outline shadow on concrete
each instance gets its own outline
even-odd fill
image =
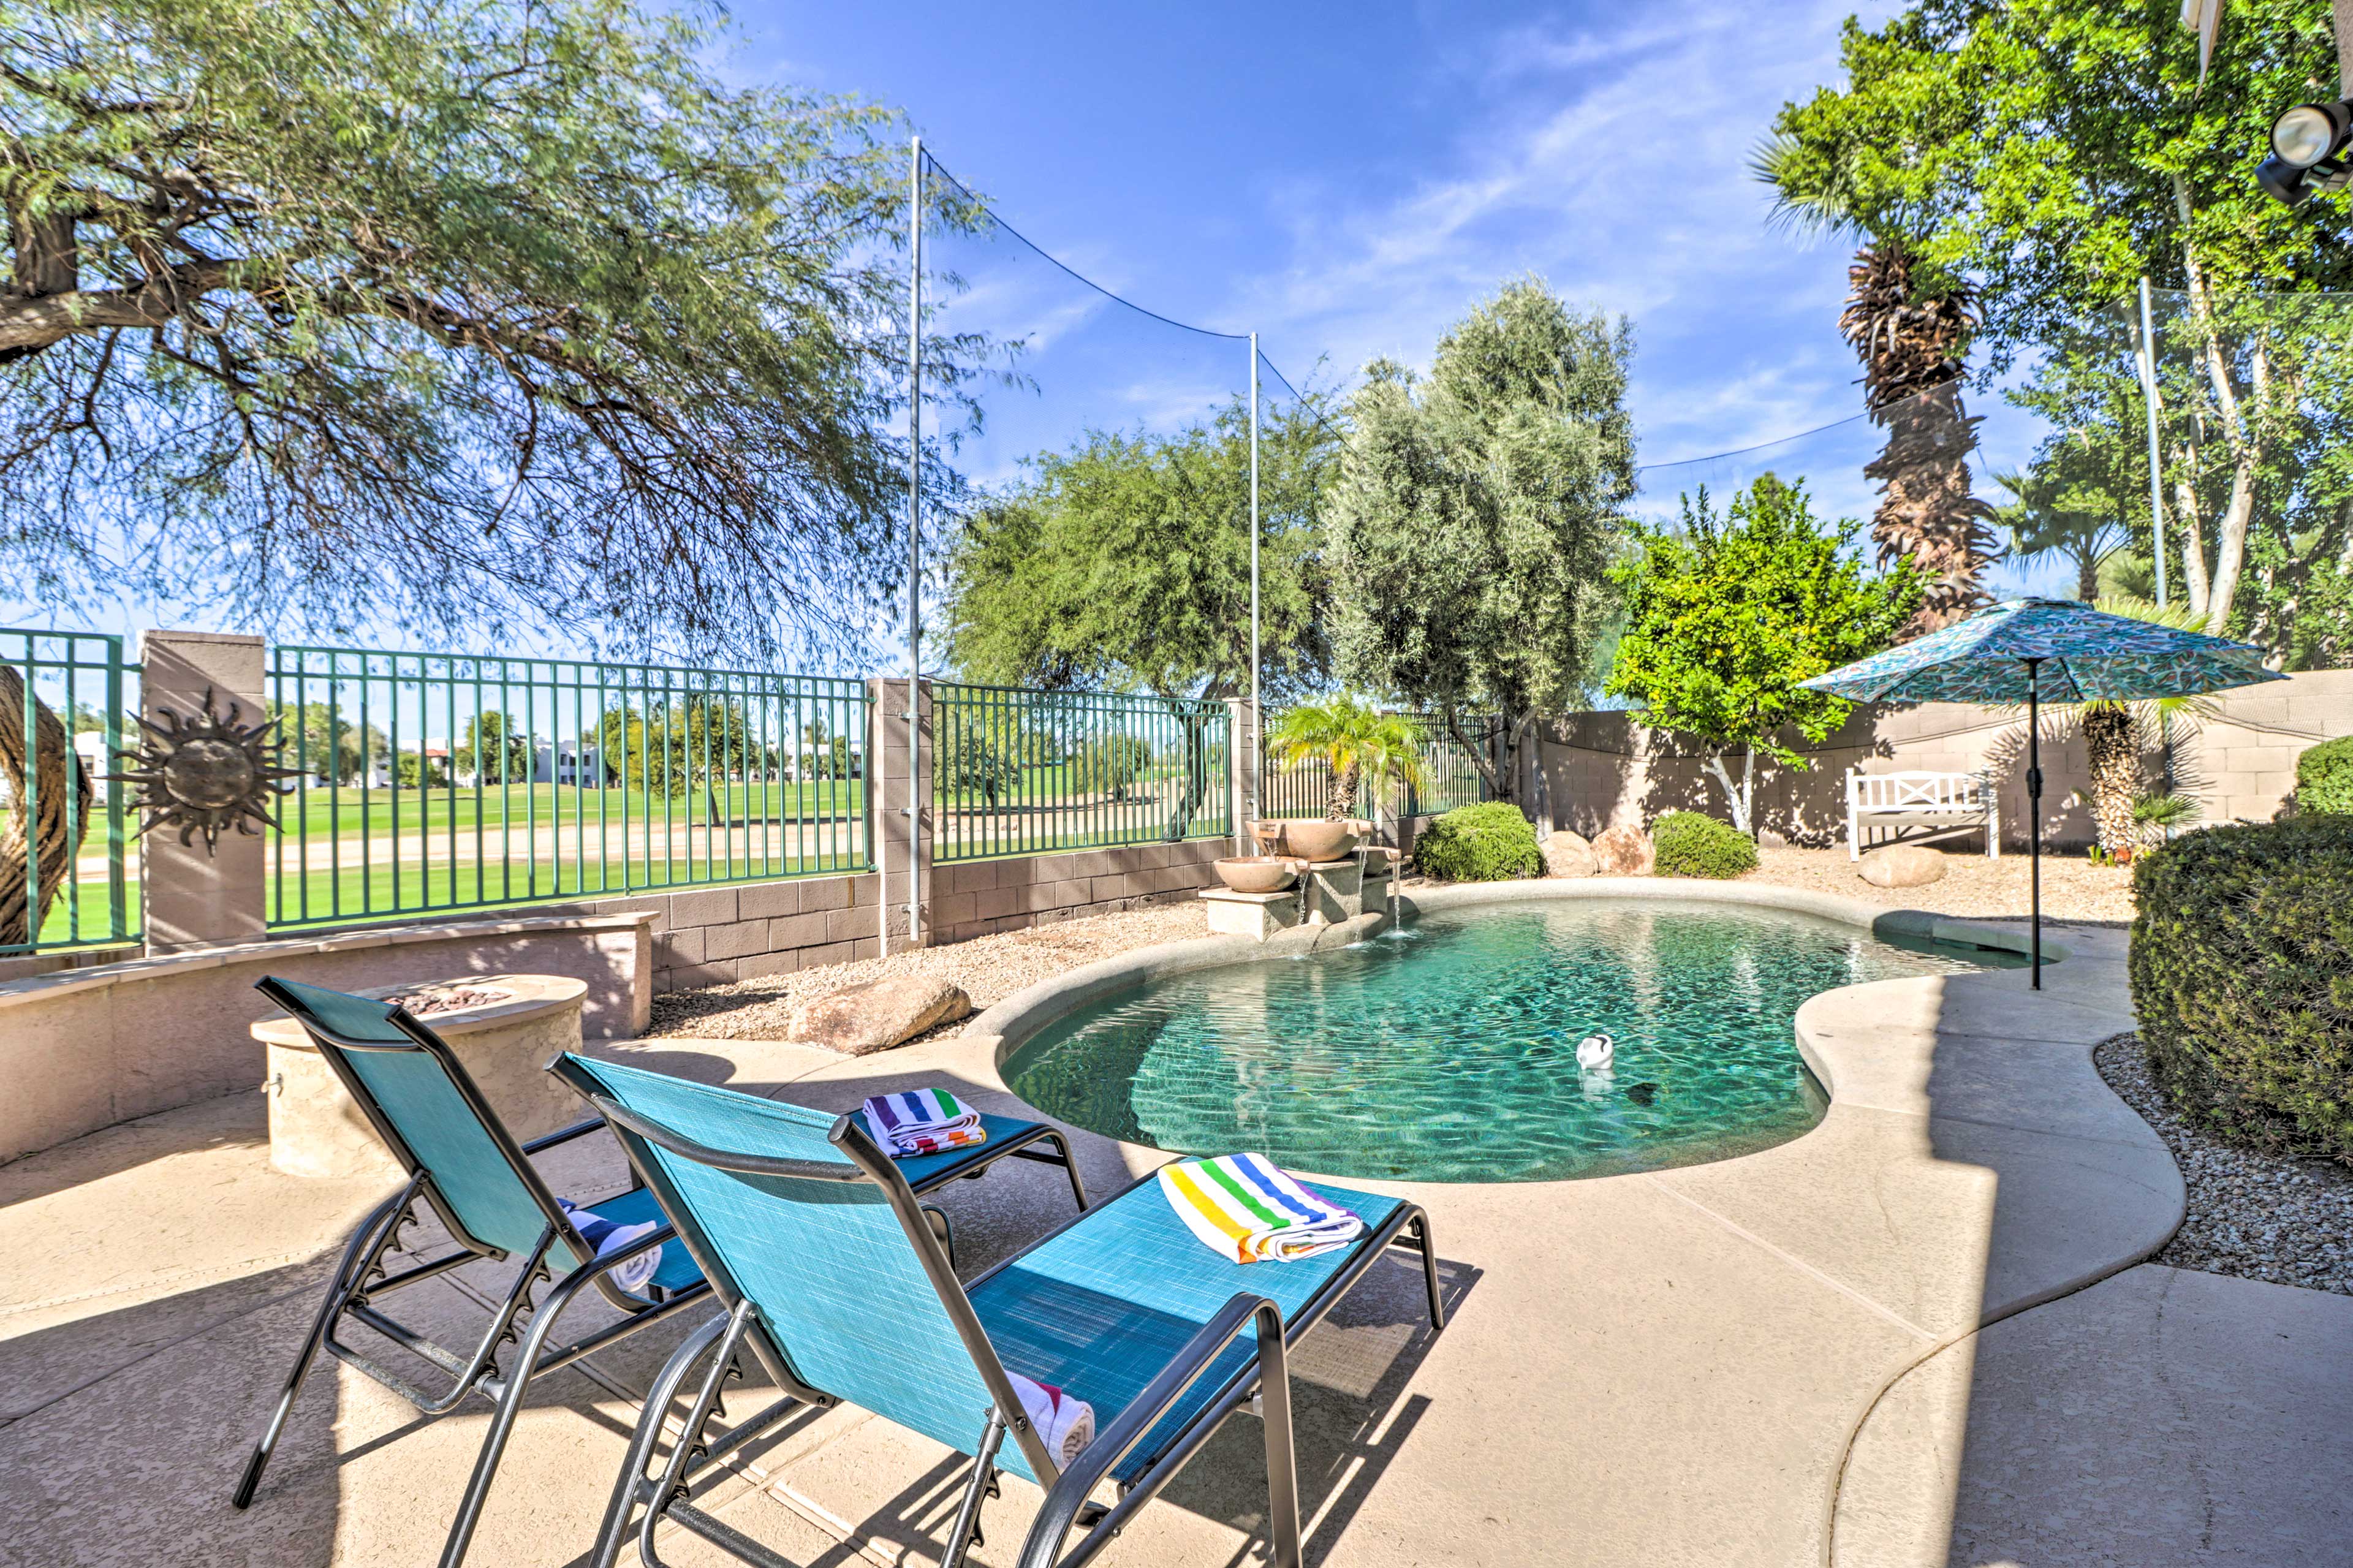
[[[266,1111],[259,1092],[246,1089],[115,1124],[0,1165],[0,1210],[128,1173],[160,1160],[218,1150],[268,1147]]]

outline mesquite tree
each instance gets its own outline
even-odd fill
[[[126,581],[256,623],[287,612],[322,630],[372,620],[448,625],[463,613],[582,627],[610,640],[756,654],[849,641],[903,573],[903,411],[905,158],[881,110],[857,102],[724,83],[702,60],[715,35],[694,17],[643,13],[615,0],[0,0],[0,184],[14,264],[0,307],[0,592],[41,598]],[[933,394],[955,399],[982,349],[964,338],[932,344]]]
[[[0,779],[11,805],[0,835],[0,949],[28,942],[38,933],[44,915],[70,874],[92,813],[93,786],[57,714],[37,697],[28,700],[24,680],[16,669],[0,664]],[[28,797],[36,803],[33,812],[24,809]],[[29,869],[37,863],[37,888]]]

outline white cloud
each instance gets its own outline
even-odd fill
[[[1297,363],[1323,351],[1351,373],[1376,353],[1424,363],[1443,329],[1506,278],[1533,270],[1573,301],[1629,315],[1638,334],[1632,400],[1649,458],[1740,447],[1851,415],[1859,407],[1853,368],[1833,326],[1845,283],[1841,247],[1798,243],[1767,226],[1770,199],[1746,164],[1781,102],[1838,78],[1837,33],[1851,0],[1730,11],[1686,0],[1582,22],[1517,29],[1496,37],[1485,56],[1450,67],[1465,113],[1452,167],[1412,187],[1370,196],[1356,190],[1290,188],[1292,258],[1284,268],[1244,285],[1239,313],[1260,322],[1276,363]]]

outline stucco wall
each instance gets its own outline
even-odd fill
[[[1801,844],[1843,843],[1846,770],[1995,773],[2007,845],[2023,847],[2027,833],[2024,789],[2025,717],[1967,704],[1933,703],[1897,709],[1860,706],[1842,728],[1818,745],[1790,734],[1785,741],[1814,764],[1802,772],[1758,756],[1754,788],[1757,825]],[[2292,795],[2296,753],[2321,740],[2353,732],[2353,670],[2306,672],[2283,681],[2218,695],[2216,718],[2178,730],[2176,785],[2203,801],[2208,821],[2271,818]],[[1646,826],[1665,811],[1684,808],[1725,816],[1722,791],[1706,769],[1704,749],[1690,737],[1647,728],[1622,713],[1580,713],[1546,724],[1541,750],[1556,821],[1587,835],[1619,825]],[[2080,742],[2064,718],[2045,722],[2042,749],[2045,842],[2067,847],[2090,843],[2093,826],[2078,794],[2089,782]],[[1736,753],[1726,764],[1737,779],[1741,763]]]
[[[573,975],[590,984],[583,1026],[590,1036],[629,1037],[644,1028],[653,994],[779,973],[875,954],[878,879],[871,874],[737,885],[526,909],[434,926],[370,927],[41,973],[0,981],[0,1160],[12,1159],[113,1123],[259,1084],[263,1055],[247,1030],[273,1011],[251,988],[267,973],[349,990],[478,973],[530,972]],[[1187,894],[1215,880],[1210,862],[1231,848],[1223,838],[939,866],[929,874],[931,940],[948,942]]]
[[[179,953],[51,973],[0,985],[0,1161],[16,1158],[117,1122],[261,1084],[265,1051],[249,1035],[249,1025],[276,1012],[252,987],[268,973],[346,990],[500,973],[545,973],[586,981],[583,1027],[589,1035],[630,1036],[645,1027],[650,1002],[650,921],[640,916],[567,917],[535,914],[434,926],[380,928]]]

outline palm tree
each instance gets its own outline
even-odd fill
[[[1408,716],[1382,711],[1344,691],[1320,701],[1303,704],[1283,713],[1270,729],[1267,741],[1274,759],[1289,771],[1312,763],[1323,763],[1331,772],[1326,819],[1339,822],[1351,816],[1360,781],[1368,784],[1373,811],[1377,816],[1383,790],[1391,780],[1419,790],[1426,782],[1421,726]]]
[[[2146,831],[2140,780],[2140,757],[2146,750],[2169,743],[2178,722],[2194,726],[2214,716],[2218,710],[2212,697],[2188,694],[2128,704],[2105,699],[2069,706],[2084,743],[2095,836],[2101,848],[2113,857],[2128,858]],[[2179,605],[2159,606],[2134,597],[2107,597],[2095,602],[2101,611],[2179,629],[2204,631],[2207,616]],[[2182,808],[2168,808],[2177,820]]]
[[[2073,471],[2077,465],[2068,459],[2081,449],[2072,436],[2057,452],[2025,470],[1995,470],[1989,477],[2014,500],[1997,509],[1997,516],[2010,531],[2011,554],[2025,561],[2055,555],[2071,563],[2076,571],[2076,596],[2089,604],[2101,596],[2101,569],[2127,543],[2113,497],[2094,479]]]
[[[1960,387],[1968,340],[1977,326],[1973,291],[1964,280],[1924,261],[1902,214],[1883,209],[1862,193],[1850,159],[1822,156],[1782,133],[1767,140],[1751,158],[1752,173],[1777,190],[1775,219],[1803,231],[1856,236],[1864,240],[1849,269],[1849,294],[1838,325],[1864,366],[1865,411],[1889,434],[1884,448],[1863,472],[1883,487],[1872,530],[1881,564],[1911,560],[1926,584],[1923,603],[1904,634],[1912,637],[1957,621],[1991,599],[1979,582],[1998,546],[1987,523],[1994,510],[1972,494],[1968,456],[1976,447],[1976,421],[1966,415]]]

